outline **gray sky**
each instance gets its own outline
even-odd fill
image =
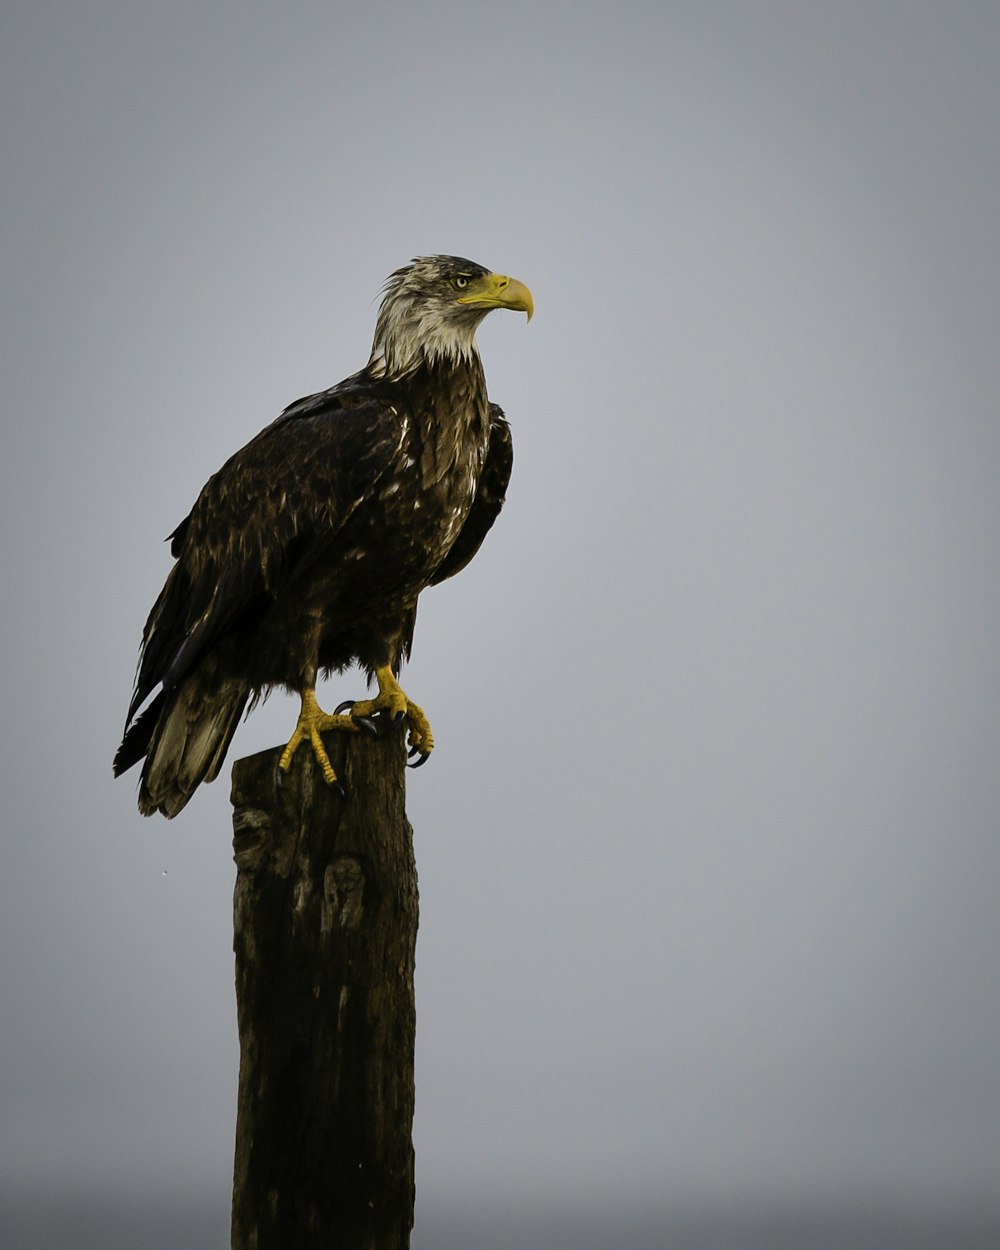
[[[490,389],[515,429],[515,474],[503,517],[470,570],[424,597],[406,689],[429,711],[439,749],[408,785],[421,885],[416,1146],[419,1203],[502,1195],[515,1203],[780,1200],[878,1193],[902,1202],[974,1200],[992,1192],[1000,1159],[1000,911],[999,529],[1000,10],[990,4],[368,5],[33,3],[7,4],[0,47],[4,165],[3,756],[7,856],[0,880],[0,1187],[228,1198],[238,1058],[232,981],[229,783],[206,787],[175,823],[140,820],[132,781],[110,779],[144,617],[170,565],[163,541],[212,472],[290,400],[338,381],[366,360],[380,283],[415,253],[456,252],[520,277],[536,294],[536,320],[493,315],[479,333]],[[231,759],[286,740],[295,704],[276,695],[238,732]],[[332,684],[327,704],[359,693],[352,675]]]

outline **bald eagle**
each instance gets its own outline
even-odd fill
[[[113,764],[116,777],[143,759],[138,801],[141,813],[176,816],[200,783],[216,778],[245,707],[276,686],[298,693],[302,702],[297,724],[280,758],[279,769],[287,771],[300,744],[308,742],[326,782],[339,785],[320,736],[324,731],[372,728],[376,720],[405,724],[411,758],[422,764],[434,746],[428,719],[397,683],[400,667],[411,648],[420,591],[457,573],[474,557],[503,504],[512,463],[511,433],[503,411],[489,400],[474,333],[487,312],[498,307],[533,313],[532,295],[523,283],[456,256],[419,257],[390,276],[385,285],[368,366],[333,388],[295,402],[211,476],[188,515],[169,537],[175,562],[146,622],[125,733]],[[325,713],[316,703],[317,676],[344,669],[356,662],[378,686],[376,696]]]

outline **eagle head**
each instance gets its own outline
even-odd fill
[[[378,376],[401,377],[424,363],[468,360],[476,353],[475,332],[485,315],[496,307],[525,312],[529,321],[534,310],[531,291],[519,281],[461,257],[438,255],[418,258],[393,273],[386,281],[377,321],[369,369]]]

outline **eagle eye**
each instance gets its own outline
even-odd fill
[[[457,289],[462,289],[466,288],[471,280],[471,276],[466,274],[460,274],[452,278],[452,285]]]

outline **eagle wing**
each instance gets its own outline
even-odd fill
[[[464,524],[448,553],[431,578],[430,584],[435,585],[463,570],[476,554],[503,506],[512,469],[513,457],[512,439],[509,424],[501,408],[491,403],[489,437],[486,456],[474,500]]]
[[[190,513],[169,538],[176,563],[150,613],[144,631],[134,693],[126,726],[158,684],[174,688],[242,612],[263,596],[277,597],[290,578],[320,555],[353,511],[361,505],[398,450],[405,432],[404,422],[386,399],[351,382],[296,402],[235,455],[206,484]]]

